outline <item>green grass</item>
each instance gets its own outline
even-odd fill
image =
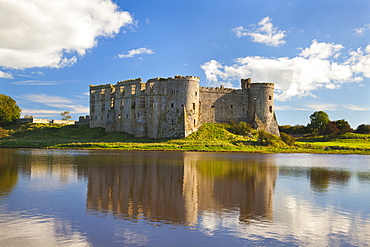
[[[5,137],[0,137],[0,147],[52,148],[99,149],[140,150],[163,150],[186,151],[214,151],[268,153],[347,153],[370,154],[370,135],[366,135],[349,133],[334,138],[316,137],[298,139],[295,145],[289,146],[277,137],[273,137],[267,146],[260,145],[258,141],[258,132],[253,129],[249,137],[237,135],[229,132],[229,126],[224,124],[205,124],[196,132],[185,138],[179,139],[165,139],[135,138],[131,135],[121,132],[114,132],[108,133],[102,128],[91,128],[84,126],[45,124],[26,124],[22,125],[9,126],[6,130]]]

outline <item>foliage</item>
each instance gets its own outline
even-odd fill
[[[315,111],[314,113],[310,115],[310,122],[307,127],[312,131],[310,132],[315,132],[319,131],[323,128],[324,128],[327,123],[330,122],[329,117],[327,113],[323,111]]]
[[[62,118],[61,120],[68,120],[72,118],[70,115],[70,112],[69,111],[65,111],[60,114]]]
[[[343,120],[332,121],[327,123],[319,132],[319,134],[324,135],[329,135],[344,134],[344,133],[352,131],[352,130],[349,124],[346,120],[342,119]]]
[[[263,146],[267,146],[273,144],[273,135],[266,132],[262,130],[260,130],[259,132],[258,130],[257,140],[258,144]]]
[[[362,124],[358,126],[355,132],[361,134],[370,134],[370,125]]]
[[[282,132],[281,131],[280,136],[281,140],[286,143],[286,144],[290,146],[294,145],[295,141],[295,139],[291,136]]]
[[[3,126],[10,123],[14,120],[19,118],[21,114],[21,110],[16,103],[17,102],[10,97],[3,94],[0,94],[0,126]]]
[[[281,133],[292,134],[306,134],[310,133],[310,131],[306,126],[302,125],[297,125],[293,126],[289,125],[281,125],[283,126],[279,126],[279,130]]]
[[[343,134],[347,132],[351,132],[352,130],[348,122],[349,121],[347,121],[343,119],[335,121],[334,122],[335,124],[338,129],[340,134]]]
[[[7,130],[6,130],[1,127],[0,128],[0,138],[3,137],[7,135]]]
[[[321,129],[319,132],[319,134],[324,135],[333,135],[339,133],[340,131],[334,121],[330,121],[332,122],[329,122],[322,128]]]
[[[228,130],[229,131],[234,134],[246,136],[247,135],[251,133],[252,128],[249,123],[244,122],[240,122],[238,123],[234,121],[231,121]]]

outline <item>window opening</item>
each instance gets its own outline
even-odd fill
[[[145,97],[140,97],[139,100],[139,108],[145,108]]]
[[[152,108],[154,107],[154,97],[152,96],[151,95],[149,103],[149,107]]]

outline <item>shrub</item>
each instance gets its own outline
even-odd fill
[[[259,132],[258,130],[258,135],[257,140],[258,144],[264,146],[272,145],[274,142],[274,137],[273,135],[262,130],[260,130]]]
[[[295,139],[291,136],[287,134],[283,133],[280,133],[281,140],[286,143],[286,144],[290,146],[294,145],[295,141]]]
[[[334,121],[330,121],[332,122],[328,122],[319,132],[319,134],[324,135],[333,135],[339,133],[340,133],[340,131]]]
[[[347,132],[351,132],[352,130],[349,124],[346,120],[343,119],[341,120],[334,121],[334,122],[338,129],[340,134],[343,134]]]
[[[241,122],[237,123],[235,121],[231,121],[230,126],[228,130],[229,132],[240,135],[248,135],[252,129],[252,128],[249,124],[245,122]]]
[[[370,134],[370,125],[362,124],[358,126],[355,132],[361,134]]]
[[[293,126],[289,125],[281,125],[283,126],[279,126],[279,131],[288,134],[306,134],[311,133],[309,129],[306,126],[302,125],[297,125]]]
[[[3,137],[5,137],[7,134],[7,130],[3,129],[4,128],[0,127],[0,138]]]

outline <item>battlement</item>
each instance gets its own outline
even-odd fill
[[[200,78],[199,77],[191,76],[182,76],[176,75],[173,79],[173,77],[164,78],[160,77],[150,79],[146,82],[148,83],[160,81],[167,81],[180,80],[178,81],[183,80],[195,80],[200,81]]]
[[[124,84],[131,84],[140,83],[142,82],[142,78],[139,78],[135,79],[131,79],[120,81],[117,82],[117,85]]]
[[[219,87],[199,87],[199,90],[202,92],[214,92],[221,93],[219,92],[229,93],[235,91],[239,91],[236,89],[228,88],[224,88],[224,86],[222,85]]]
[[[90,85],[90,90],[93,89],[93,90],[104,89],[109,88],[113,88],[113,85],[109,84],[103,84],[99,85]]]
[[[272,88],[274,87],[274,83],[268,83],[264,82],[260,83],[260,82],[258,83],[251,83],[250,86],[253,87],[272,87]]]

